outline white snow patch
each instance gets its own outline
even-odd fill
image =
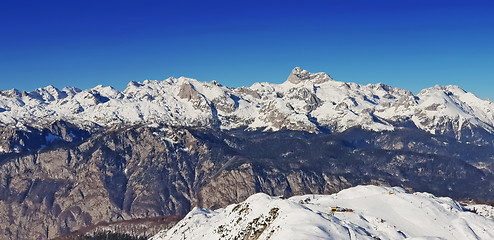
[[[272,197],[261,193],[253,195],[244,202],[213,211],[204,209],[194,208],[186,217],[170,230],[159,233],[150,239],[157,240],[182,239],[317,239],[460,239],[494,239],[494,221],[470,212],[465,212],[459,204],[450,198],[436,197],[427,193],[418,193],[410,194],[401,188],[396,187],[358,186],[332,195],[311,195],[297,196],[287,199]],[[331,207],[336,207],[353,210],[353,212],[332,212]]]

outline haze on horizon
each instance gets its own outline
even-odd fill
[[[494,79],[494,3],[487,1],[404,0],[400,1],[382,0],[362,1],[251,1],[246,2],[216,1],[165,2],[161,1],[14,1],[4,3],[0,12],[0,90],[15,88],[28,91],[51,84],[59,88],[70,86],[86,89],[100,84],[122,90],[132,80],[141,81],[148,79],[162,80],[171,76],[177,77],[184,76],[204,81],[215,80],[229,87],[248,86],[256,82],[282,83],[294,67],[299,66],[311,72],[326,72],[336,80],[363,84],[380,82],[396,87],[412,90],[415,94],[422,89],[437,85],[458,85],[482,98],[493,99]]]

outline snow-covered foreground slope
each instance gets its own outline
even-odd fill
[[[229,88],[214,82],[202,82],[185,77],[171,78],[161,81],[130,82],[124,91],[118,91],[110,87],[99,86],[86,90],[71,88],[58,89],[52,86],[22,93],[17,90],[0,91],[0,126],[14,126],[21,129],[25,126],[42,126],[47,123],[60,120],[70,122],[82,127],[98,125],[107,126],[118,124],[157,123],[185,126],[206,126],[224,129],[243,127],[254,129],[274,130],[285,129],[315,132],[322,131],[341,131],[357,126],[374,131],[389,130],[404,126],[412,126],[432,133],[447,134],[462,139],[472,135],[471,131],[479,129],[488,134],[494,133],[494,103],[488,100],[482,100],[456,86],[434,87],[422,91],[415,97],[410,91],[381,84],[362,85],[336,81],[324,73],[311,73],[296,67],[283,84],[255,83],[251,87]],[[466,141],[483,141],[481,136]]]
[[[449,198],[440,198],[427,193],[418,193],[410,194],[399,187],[357,186],[332,195],[313,195],[297,196],[287,199],[269,196],[261,193],[253,195],[244,202],[213,211],[204,209],[194,208],[185,218],[169,231],[159,233],[151,239],[155,240],[176,239],[406,239],[494,239],[494,221],[464,210],[458,203]],[[331,207],[351,208],[354,212],[339,212],[331,213]]]

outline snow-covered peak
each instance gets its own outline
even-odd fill
[[[253,195],[242,203],[231,205],[223,209],[211,210],[195,208],[180,222],[170,230],[158,233],[152,240],[184,239],[406,239],[494,239],[494,221],[465,210],[456,202],[449,198],[436,197],[427,193],[419,193],[409,194],[404,189],[396,187],[357,186],[332,195],[313,195],[297,196],[287,199],[269,196],[261,193]]]
[[[489,100],[483,100],[457,86],[437,86],[422,90],[417,96],[420,100],[415,116],[421,118],[428,119],[429,126],[421,128],[427,128],[434,133],[438,125],[444,125],[444,119],[453,119],[454,131],[459,132],[466,127],[477,127],[482,128],[490,132],[494,132],[494,104]],[[420,126],[422,121],[416,121],[416,125]]]
[[[53,101],[57,99],[61,99],[67,97],[67,95],[65,92],[61,91],[52,85],[50,85],[44,88],[39,88],[35,90],[29,94],[32,98],[36,98],[40,100],[47,101]]]
[[[11,98],[17,98],[21,96],[21,92],[17,89],[13,88],[15,89],[0,91],[0,96]]]
[[[439,93],[447,95],[462,95],[468,92],[465,91],[465,90],[458,86],[454,85],[440,86],[442,85],[436,85],[433,87],[421,90],[419,94],[417,95],[422,95],[435,94]]]
[[[299,67],[295,67],[287,79],[287,82],[289,82],[293,84],[297,84],[301,82],[307,81],[311,81],[315,83],[322,83],[328,81],[332,81],[333,79],[327,74],[322,72],[318,73],[310,73],[306,70],[303,69]]]
[[[71,97],[77,94],[78,93],[79,93],[83,90],[73,87],[65,87],[61,90],[64,92],[69,96],[71,96]]]

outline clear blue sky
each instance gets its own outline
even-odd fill
[[[214,80],[231,87],[248,86],[257,81],[283,82],[293,67],[299,66],[312,72],[326,72],[337,80],[362,84],[382,82],[389,85],[409,89],[416,93],[421,89],[437,85],[458,85],[482,98],[494,99],[494,5],[493,1],[420,0],[308,1],[119,1],[90,0],[37,1],[10,0],[0,3],[0,89],[17,89],[29,91],[52,84],[57,87],[72,86],[85,89],[101,84],[113,86],[122,91],[130,80],[142,81],[148,79],[162,80],[171,76],[185,76],[204,81]]]

